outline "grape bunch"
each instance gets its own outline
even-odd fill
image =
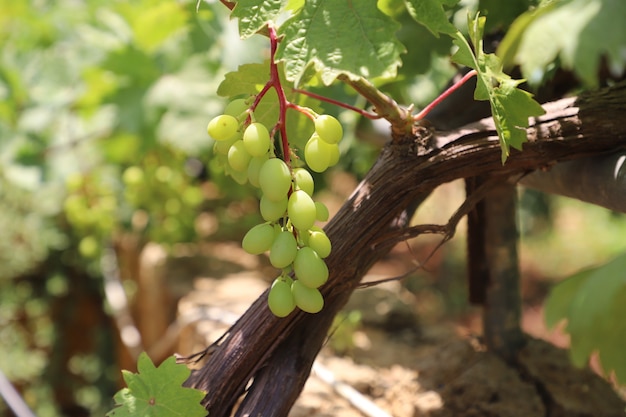
[[[298,159],[284,159],[278,155],[291,155],[288,149],[282,149],[282,142],[273,137],[274,130],[255,120],[254,113],[245,99],[236,99],[228,104],[223,114],[211,119],[207,128],[209,135],[215,140],[214,153],[222,162],[225,172],[241,184],[249,183],[260,190],[260,212],[265,222],[251,228],[243,238],[242,247],[247,253],[258,255],[269,251],[270,264],[281,270],[280,276],[273,281],[268,297],[268,305],[273,314],[279,317],[286,317],[297,307],[308,313],[318,313],[323,307],[324,301],[319,289],[327,280],[329,273],[325,260],[331,251],[331,242],[323,230],[315,225],[315,221],[327,221],[329,214],[327,207],[322,203],[313,201],[314,181],[310,172],[301,166],[303,162]],[[328,115],[318,115],[311,112],[311,117],[314,121],[315,131],[309,139],[304,149],[304,159],[311,170],[321,173],[338,162],[339,156],[338,143],[343,135],[342,127],[338,120]]]

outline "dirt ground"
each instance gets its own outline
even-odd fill
[[[396,281],[356,291],[323,350],[320,354],[302,394],[292,409],[290,417],[360,417],[364,416],[387,417],[607,417],[626,416],[626,404],[611,386],[591,371],[572,369],[566,352],[540,339],[547,339],[561,345],[567,344],[567,339],[561,334],[547,331],[543,325],[540,307],[527,304],[522,325],[526,332],[533,336],[520,354],[515,368],[510,367],[497,357],[485,351],[480,342],[480,315],[478,310],[468,310],[460,317],[451,318],[435,314],[436,319],[424,319],[423,311],[416,307],[425,302]],[[222,263],[210,265],[213,271],[222,269],[224,276],[220,278],[199,278],[194,281],[194,290],[179,301],[179,317],[198,315],[199,310],[204,318],[191,324],[181,336],[178,352],[184,355],[199,350],[218,338],[232,321],[248,307],[268,285],[263,265],[236,250],[236,245],[213,250]],[[373,269],[367,279],[376,280],[381,270],[388,274],[406,267],[398,264],[392,253],[386,264]],[[242,265],[246,271],[231,273],[223,262]],[[357,317],[348,313],[359,311]]]

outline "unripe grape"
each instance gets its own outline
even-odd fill
[[[303,168],[297,168],[293,170],[294,179],[296,187],[306,192],[310,196],[312,196],[314,191],[314,182],[313,178],[309,172],[309,171]]]
[[[207,132],[214,140],[218,141],[222,141],[227,140],[233,137],[237,132],[239,126],[239,122],[234,116],[222,114],[212,119],[209,123],[207,127]]]
[[[284,268],[290,265],[293,261],[297,253],[297,245],[296,240],[292,233],[288,231],[281,231],[275,238],[270,249],[270,263],[277,268]]]
[[[267,223],[263,223],[255,226],[247,232],[242,241],[242,248],[247,252],[254,255],[260,254],[270,249],[274,240],[274,227]]]
[[[295,308],[295,302],[290,283],[282,277],[275,279],[270,289],[268,296],[268,306],[273,314],[278,317],[287,317]]]
[[[328,168],[330,160],[329,145],[322,140],[315,133],[308,141],[304,148],[305,160],[308,166],[315,172],[323,172]]]
[[[247,183],[248,180],[247,171],[236,171],[229,166],[227,167],[226,168],[226,173],[232,177],[239,185],[243,185]]]
[[[288,201],[286,195],[282,199],[277,201],[273,201],[269,199],[265,195],[261,197],[260,204],[260,211],[262,216],[264,220],[273,222],[279,219],[284,216],[287,210]]]
[[[310,288],[318,288],[326,282],[328,278],[329,272],[325,262],[311,247],[304,247],[299,249],[294,260],[294,271],[297,278],[306,286]]]
[[[288,215],[293,225],[300,230],[308,230],[314,223],[316,219],[316,209],[315,204],[311,197],[303,190],[295,190],[289,198],[287,209]]]
[[[340,153],[339,146],[336,144],[330,144],[328,148],[329,152],[329,167],[335,166],[339,161],[340,157]]]
[[[260,186],[259,181],[259,176],[260,170],[262,166],[268,159],[268,154],[260,157],[253,157],[249,163],[247,172],[249,181],[253,186],[258,187]]]
[[[316,220],[324,222],[328,220],[329,216],[329,211],[325,204],[324,204],[320,202],[315,202],[316,210]]]
[[[249,154],[255,157],[259,157],[268,153],[270,145],[270,136],[266,127],[260,123],[251,123],[244,132],[243,139],[244,144]]]
[[[341,139],[343,135],[343,130],[341,124],[337,119],[332,116],[328,115],[320,115],[315,120],[315,130],[319,137],[327,143],[330,144],[334,144],[338,143]]]
[[[246,172],[252,156],[248,153],[242,140],[237,140],[231,147],[228,152],[228,162],[231,168],[236,171],[241,172]]]
[[[285,197],[291,187],[291,177],[289,169],[285,162],[278,158],[271,158],[263,164],[259,173],[259,185],[264,195],[269,199],[274,201],[278,201]]]
[[[325,232],[321,231],[311,231],[308,238],[308,246],[312,249],[322,258],[326,258],[331,252],[332,247],[331,242]]]
[[[243,116],[243,114],[249,107],[245,99],[236,99],[227,104],[223,114],[232,116],[238,119],[241,116]]]
[[[295,280],[291,286],[291,291],[297,307],[306,312],[314,314],[322,310],[324,303],[323,297],[317,289],[307,287],[300,282],[300,280]]]
[[[238,133],[228,140],[215,142],[214,148],[214,152],[221,155],[228,155],[228,153],[232,145],[236,142],[241,139],[240,133],[238,131]]]

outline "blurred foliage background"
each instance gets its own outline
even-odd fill
[[[266,42],[261,38],[239,42],[236,27],[221,4],[179,0],[104,1],[100,0],[0,0],[0,223],[3,237],[0,241],[0,367],[40,417],[103,415],[120,383],[120,368],[132,369],[134,362],[126,351],[113,316],[116,308],[106,302],[102,257],[112,250],[135,320],[149,327],[154,318],[137,306],[141,303],[140,256],[149,244],[159,244],[168,255],[202,248],[205,242],[238,241],[249,227],[259,221],[254,193],[224,177],[211,160],[212,144],[204,129],[209,119],[222,111],[225,102],[214,94],[225,73],[245,62],[262,62],[267,56]],[[554,280],[626,249],[626,241],[614,237],[625,233],[626,220],[601,209],[527,193],[523,199],[524,263],[538,275]],[[441,39],[436,42],[411,42],[400,78],[386,88],[400,100],[422,105],[436,95],[454,71],[448,62],[449,42]],[[360,139],[349,134],[342,146],[343,160],[338,169],[357,179],[367,171],[381,143],[379,132],[371,130]],[[452,312],[466,309],[461,255],[449,257],[456,266],[441,268],[443,276],[454,270],[454,278],[438,281],[430,278],[411,289],[418,292],[428,285]],[[359,98],[338,86],[323,91],[326,95],[359,105]],[[415,33],[403,28],[401,39],[424,39],[424,30],[414,25]],[[315,183],[342,186],[346,178],[330,174]],[[338,115],[354,131],[364,123],[351,114]],[[171,298],[159,303],[168,321],[173,317]],[[0,400],[0,416],[10,412]],[[452,204],[443,197],[436,204]],[[455,252],[462,253],[462,240]]]

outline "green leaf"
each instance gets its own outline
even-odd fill
[[[306,71],[311,67],[320,72],[323,83],[328,85],[334,81],[338,75],[343,74],[353,79],[363,77],[371,80],[378,78],[388,79],[395,77],[400,62],[400,54],[405,50],[394,34],[399,30],[399,24],[381,12],[376,6],[376,0],[343,1],[329,0],[308,0],[300,10],[280,27],[279,34],[285,37],[278,47],[276,58],[285,62],[286,77],[297,85],[303,82]]]
[[[239,19],[239,32],[242,39],[248,38],[253,35],[265,26],[269,22],[275,19],[281,11],[282,7],[288,2],[285,0],[238,0],[231,16]]]
[[[557,2],[551,2],[546,6],[522,15],[515,21],[511,31],[505,37],[497,52],[506,58],[506,65],[520,64],[524,76],[533,84],[539,84],[545,77],[553,63],[558,60],[563,68],[572,70],[590,87],[596,87],[598,83],[598,70],[603,58],[606,58],[609,70],[615,75],[620,76],[626,67],[626,55],[622,52],[626,41],[626,31],[612,28],[622,28],[626,14],[626,2],[619,0],[566,0]]]
[[[451,6],[456,4],[458,0],[405,0],[406,7],[412,18],[430,30],[434,35],[438,37],[440,33],[452,35],[458,30],[450,23],[443,7],[444,4]]]
[[[117,417],[134,417],[138,416],[149,417],[206,417],[206,411],[200,403],[205,394],[201,391],[190,388],[182,387],[182,383],[189,377],[190,370],[183,365],[177,365],[174,357],[169,357],[157,369],[148,356],[144,351],[138,359],[138,373],[136,374],[123,370],[123,376],[128,387],[119,391],[114,397],[117,407],[110,411],[106,416]]]
[[[187,12],[183,9],[181,5],[175,2],[164,2],[164,3],[150,7],[140,14],[133,23],[134,39],[137,46],[148,53],[152,53],[174,34],[185,28],[188,19]]]
[[[600,267],[580,272],[557,285],[552,291],[546,303],[545,316],[548,326],[552,327],[565,318],[568,322],[567,331],[571,337],[571,359],[577,366],[584,366],[593,352],[598,351],[603,369],[608,373],[613,370],[620,381],[626,382],[626,359],[622,349],[626,342],[626,325],[623,319],[626,315],[626,254],[625,254]]]
[[[239,66],[237,70],[227,73],[217,89],[217,94],[223,97],[230,97],[238,95],[254,95],[261,91],[264,85],[268,82],[270,75],[269,61],[261,64],[257,63],[245,64]]]
[[[468,18],[468,25],[469,37],[474,47],[474,50],[460,32],[456,33],[454,42],[458,49],[452,58],[456,62],[477,70],[477,85],[474,96],[476,100],[489,100],[494,121],[499,138],[502,151],[502,163],[504,163],[509,155],[511,147],[521,150],[523,144],[527,139],[525,130],[529,125],[528,119],[545,113],[544,109],[533,99],[531,94],[517,87],[525,80],[515,80],[503,72],[501,60],[494,54],[485,54],[483,50],[483,38],[485,23],[485,18],[477,15],[474,19]]]

